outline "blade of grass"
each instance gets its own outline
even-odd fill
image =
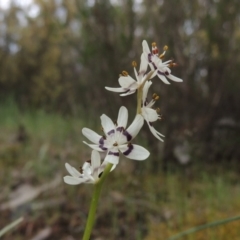
[[[22,217],[19,218],[6,226],[2,229],[0,231],[0,237],[1,237],[7,232],[16,226],[21,222],[22,222],[24,218]]]
[[[197,232],[198,231],[208,228],[214,227],[231,222],[233,221],[240,220],[240,216],[235,216],[237,217],[233,217],[221,220],[215,221],[211,223],[209,223],[192,228],[175,235],[167,239],[170,240],[175,240],[180,238],[186,235]]]

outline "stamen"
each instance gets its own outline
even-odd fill
[[[122,76],[126,76],[124,77],[128,76],[128,72],[126,71],[122,71]]]
[[[132,65],[133,67],[137,67],[137,65],[136,61],[132,61]]]
[[[156,101],[160,98],[159,97],[155,92],[152,96],[152,99]]]
[[[118,146],[118,143],[116,142],[112,145],[114,146]]]
[[[172,62],[168,64],[168,67],[171,67],[169,68],[177,66],[177,64],[173,62]]]
[[[169,50],[168,49],[168,46],[166,44],[163,49],[165,51]]]
[[[160,59],[163,59],[165,55],[165,53],[161,54],[159,56]]]
[[[160,108],[156,108],[156,112],[159,113],[160,113]]]
[[[152,45],[152,47],[157,47],[156,42],[153,42]]]

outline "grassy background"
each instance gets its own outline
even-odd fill
[[[4,236],[3,240],[19,240],[32,239],[48,231],[48,235],[39,239],[57,239],[68,240],[81,238],[85,223],[92,190],[91,185],[69,186],[62,181],[62,177],[67,174],[63,163],[68,162],[77,168],[89,158],[91,150],[82,143],[83,137],[80,130],[85,126],[100,131],[100,119],[87,116],[83,112],[74,117],[63,117],[57,114],[48,113],[41,111],[22,111],[16,107],[13,101],[8,101],[0,106],[0,185],[1,189],[0,202],[0,228],[20,216],[24,216],[25,220],[18,228]],[[122,159],[118,167],[109,177],[103,190],[99,207],[98,216],[92,239],[127,239],[164,240],[179,232],[195,226],[216,220],[235,216],[240,214],[240,191],[239,174],[235,166],[221,165],[213,168],[209,165],[193,164],[186,166],[171,167],[167,172],[159,169],[152,173],[151,157],[146,161],[140,163],[126,159]],[[192,240],[212,240],[239,239],[240,233],[240,223],[238,221],[194,234],[182,238]],[[8,206],[13,200],[19,199],[22,195],[27,196],[34,192],[38,193],[20,204]],[[138,138],[135,142],[142,142]]]

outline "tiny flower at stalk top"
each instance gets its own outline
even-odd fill
[[[164,140],[160,137],[164,137],[164,135],[163,135],[157,131],[155,129],[152,125],[152,123],[162,118],[159,116],[158,111],[159,109],[156,110],[152,109],[152,107],[156,101],[157,99],[158,101],[159,97],[157,94],[153,94],[152,99],[149,103],[147,100],[147,97],[148,91],[152,83],[151,81],[147,81],[145,84],[143,89],[142,102],[141,114],[146,121],[148,125],[150,130],[152,133],[158,140],[162,141]]]
[[[103,136],[99,135],[95,132],[87,128],[83,128],[82,132],[84,136],[95,144],[90,144],[84,141],[85,144],[98,151],[106,151],[107,155],[104,161],[114,164],[118,164],[119,160],[120,152],[128,158],[136,160],[145,160],[150,154],[146,149],[138,145],[132,144],[130,141],[137,135],[141,128],[144,122],[142,116],[139,114],[137,115],[131,125],[126,129],[127,122],[128,118],[128,110],[122,106],[119,111],[118,118],[115,125],[110,118],[104,114],[100,117],[103,131],[104,135]]]
[[[114,92],[118,92],[123,93],[119,95],[121,96],[125,96],[130,95],[136,92],[136,91],[139,87],[145,80],[147,78],[152,78],[152,76],[146,73],[148,65],[148,63],[146,59],[142,53],[141,57],[141,61],[139,71],[137,72],[136,68],[137,64],[134,60],[132,63],[132,65],[134,69],[135,76],[137,80],[134,80],[131,76],[130,77],[126,71],[123,71],[118,80],[121,87],[119,88],[104,87],[108,90]]]
[[[82,183],[86,183],[95,184],[99,179],[101,174],[104,170],[107,163],[105,160],[101,165],[101,161],[100,154],[95,150],[93,150],[91,156],[91,160],[89,161],[84,162],[83,166],[82,167],[81,166],[79,171],[66,162],[65,166],[67,170],[71,176],[65,176],[64,178],[64,182],[70,185],[77,185]],[[115,169],[115,165],[114,164],[111,170]]]
[[[162,54],[158,55],[158,49],[156,43],[152,43],[152,51],[150,51],[149,47],[145,39],[142,43],[143,49],[143,53],[145,58],[148,62],[149,65],[152,71],[153,69],[155,72],[154,76],[156,75],[166,84],[170,84],[170,83],[167,79],[167,78],[173,81],[178,82],[182,82],[183,80],[179,78],[172,75],[171,72],[170,67],[172,67],[176,65],[172,60],[170,60],[163,62],[162,59],[163,59],[168,48],[166,45],[163,50],[164,50]]]

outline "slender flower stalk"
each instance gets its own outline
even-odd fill
[[[89,240],[91,235],[91,234],[95,221],[96,216],[95,218],[98,203],[102,187],[104,182],[106,178],[110,172],[114,164],[108,163],[102,175],[99,180],[94,186],[94,190],[90,206],[88,217],[84,233],[83,238],[83,240]]]

